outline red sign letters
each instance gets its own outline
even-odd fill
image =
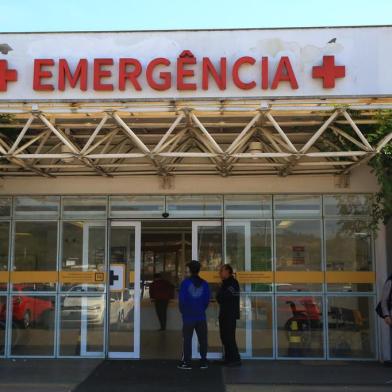
[[[268,89],[274,90],[284,85],[293,90],[298,89],[299,86],[293,64],[288,56],[283,56],[273,62],[267,57],[255,58],[251,56],[243,56],[229,62],[225,56],[213,61],[209,56],[198,59],[188,50],[184,50],[176,60],[172,61],[164,57],[158,57],[151,60],[147,63],[135,58],[97,58],[90,60],[83,58],[71,63],[66,59],[41,58],[33,60],[33,75],[32,86],[34,91],[64,91],[68,89],[78,89],[82,91],[109,91],[120,90],[141,91],[148,88],[159,91],[165,91],[174,88],[180,91],[210,90],[211,86],[225,91],[229,83],[241,90]],[[315,79],[321,78],[323,82],[323,88],[335,88],[335,79],[345,77],[345,67],[341,65],[335,65],[335,56],[324,56],[322,65],[315,65],[310,76]],[[18,75],[16,69],[10,69],[6,60],[0,60],[0,92],[7,91],[8,82],[16,82]],[[256,72],[260,77],[252,77]]]

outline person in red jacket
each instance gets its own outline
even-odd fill
[[[155,302],[155,306],[156,312],[160,325],[160,331],[166,331],[167,315],[167,310],[169,301],[174,298],[174,286],[170,282],[163,278],[161,274],[158,273],[154,275],[154,280],[151,284],[149,288],[150,298]]]

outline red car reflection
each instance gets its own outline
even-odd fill
[[[21,294],[13,295],[12,313],[13,311],[13,321],[25,328],[29,328],[32,324],[39,323],[48,324],[53,314],[54,306],[51,297],[25,295],[23,292],[32,290],[34,288],[30,288],[25,285],[14,285],[13,290]],[[0,304],[0,321],[5,321],[6,317],[6,304]]]

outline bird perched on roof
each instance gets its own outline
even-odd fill
[[[2,44],[0,44],[0,53],[5,54],[3,55],[7,55],[9,51],[12,51],[13,50],[8,44],[4,43]]]

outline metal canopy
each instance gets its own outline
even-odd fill
[[[381,151],[392,139],[392,132],[376,145],[370,143],[367,136],[370,128],[377,122],[376,115],[379,110],[392,109],[392,98],[360,98],[356,99],[316,99],[263,101],[259,100],[193,100],[159,101],[50,103],[46,102],[38,103],[0,102],[0,176],[65,176],[178,175],[204,174],[225,176],[244,175],[347,174],[355,167],[366,162]]]

